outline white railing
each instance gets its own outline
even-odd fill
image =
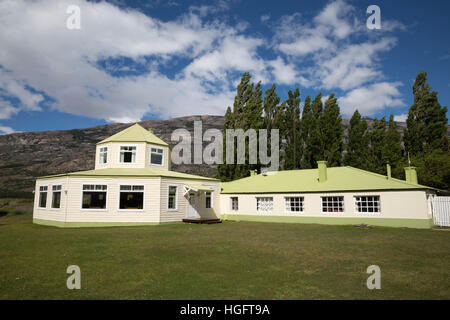
[[[450,227],[450,197],[445,197],[439,196],[441,197],[434,197],[432,202],[433,208],[433,216],[434,224],[438,226],[443,226]]]

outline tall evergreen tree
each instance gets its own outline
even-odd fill
[[[261,85],[259,82],[255,87],[253,83],[250,83],[251,77],[249,73],[244,73],[238,86],[237,87],[237,93],[235,97],[232,112],[230,107],[227,111],[226,120],[226,129],[242,129],[245,131],[250,128],[257,130],[262,127],[262,94]],[[235,164],[226,164],[219,166],[218,177],[226,181],[232,180],[247,176],[249,175],[249,170],[257,168],[258,165],[250,165],[248,159],[248,148],[249,142],[247,138],[246,145],[246,159],[245,164],[236,164],[237,152],[236,144],[235,147],[233,156],[235,160]],[[224,158],[226,160],[226,145],[224,142]]]
[[[286,107],[284,115],[283,135],[285,138],[287,143],[284,154],[284,169],[288,170],[293,169],[297,169],[300,163],[302,151],[300,133],[300,93],[298,87],[293,93],[290,89],[288,93],[288,98],[286,102]]]
[[[301,124],[301,137],[302,149],[304,150],[301,162],[301,167],[304,169],[312,168],[311,163],[311,148],[308,146],[311,146],[311,132],[314,120],[310,96],[307,96],[304,105],[302,113]]]
[[[391,113],[389,120],[388,127],[384,140],[382,151],[382,162],[386,164],[387,163],[391,165],[393,170],[392,171],[395,176],[399,178],[401,174],[402,170],[400,163],[402,159],[401,135],[398,131],[396,122],[394,121],[394,117]]]
[[[322,159],[327,161],[329,166],[337,166],[341,165],[343,144],[342,140],[343,136],[343,130],[341,122],[342,118],[340,115],[340,109],[337,103],[337,98],[335,98],[334,94],[331,94],[326,101],[322,117],[320,122],[322,143],[321,141],[322,151]]]
[[[323,143],[324,139],[322,138],[321,121],[323,110],[322,95],[320,92],[315,98],[312,103],[310,108],[311,110],[310,118],[306,121],[308,129],[308,139],[305,143],[304,158],[304,168],[313,168],[317,167],[317,161],[324,160],[323,156],[323,152],[324,148]]]
[[[412,156],[424,155],[438,149],[442,149],[445,145],[446,133],[447,129],[446,127],[448,120],[446,117],[447,107],[441,107],[438,101],[437,92],[433,91],[427,82],[427,73],[421,70],[417,76],[413,86],[414,102],[408,113],[407,126],[404,137],[404,141],[406,150]]]
[[[218,164],[217,171],[217,178],[221,180],[222,181],[229,181],[233,179],[233,175],[234,165],[231,169],[231,165],[227,165],[225,162],[226,156],[226,137],[225,133],[227,129],[232,129],[234,126],[234,117],[230,107],[228,107],[225,116],[225,118],[223,130],[224,134],[223,139],[223,158],[222,156],[224,163],[222,164]]]
[[[385,116],[379,120],[375,119],[373,123],[373,127],[372,131],[370,135],[370,153],[369,164],[368,166],[370,171],[376,172],[382,174],[386,171],[385,167],[385,163],[383,161],[383,152],[385,140],[386,132],[386,123]]]
[[[361,116],[358,110],[356,110],[353,115],[350,121],[350,126],[348,132],[348,141],[346,149],[346,153],[344,159],[344,164],[347,166],[351,166],[362,169],[366,170],[368,169],[369,149],[369,133],[367,130],[367,122],[361,119]]]

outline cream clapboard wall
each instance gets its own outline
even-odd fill
[[[204,180],[176,179],[163,177],[161,180],[161,209],[160,207],[161,215],[161,222],[169,222],[180,221],[186,217],[187,199],[184,195],[184,185],[203,185],[213,189],[213,202],[212,204],[213,208],[209,209],[205,208],[205,192],[199,192],[198,200],[197,203],[199,204],[198,211],[202,218],[216,218],[220,217],[220,182]],[[168,189],[169,185],[177,185],[177,199],[178,203],[177,210],[167,210],[168,196]]]
[[[186,208],[187,200],[184,196],[184,184],[209,186],[213,191],[212,209],[205,208],[205,192],[199,192],[198,201],[198,212],[202,218],[218,218],[220,214],[220,182],[200,180],[165,178],[156,177],[136,178],[91,178],[63,177],[59,178],[41,179],[37,181],[36,186],[34,208],[34,218],[39,219],[66,222],[169,222],[180,221],[186,217]],[[144,211],[127,211],[119,210],[119,185],[144,185]],[[106,184],[108,189],[107,194],[107,209],[82,209],[82,184]],[[168,185],[177,185],[178,189],[177,198],[177,210],[167,210]],[[61,200],[61,209],[51,209],[52,185],[62,185]],[[47,207],[43,209],[38,207],[40,186],[48,186],[47,199]]]
[[[37,180],[35,188],[33,214],[33,218],[46,220],[50,220],[64,222],[65,218],[65,207],[67,200],[67,194],[63,191],[67,189],[68,181],[68,177],[61,177],[59,178],[50,179],[42,180]],[[51,209],[52,195],[52,185],[61,185],[61,192],[60,209]],[[48,186],[47,197],[47,205],[45,209],[39,208],[40,186]]]
[[[33,217],[38,219],[71,222],[159,222],[160,212],[160,193],[161,177],[132,178],[86,178],[68,177],[70,178],[46,179],[38,180],[36,185],[34,215]],[[136,210],[128,211],[119,210],[119,185],[144,185],[144,208],[141,212]],[[82,197],[82,184],[105,184],[108,186],[107,197],[107,209],[81,209]],[[50,191],[53,184],[62,184],[61,210],[56,210],[50,209],[50,204],[51,190],[48,195],[47,208],[45,209],[38,208],[39,188],[42,185],[48,185]]]
[[[321,193],[287,194],[224,194],[221,195],[221,206],[222,214],[234,214],[268,216],[292,216],[315,217],[342,217],[391,218],[422,219],[432,219],[432,213],[426,191],[417,190],[419,191],[391,191],[357,192]],[[355,213],[354,197],[359,195],[380,196],[381,213]],[[322,213],[322,196],[344,196],[344,213]],[[285,198],[290,196],[295,197],[304,197],[304,212],[294,213],[286,212],[285,207]],[[273,211],[269,213],[256,211],[256,197],[273,197]],[[231,210],[231,197],[239,197],[238,211]]]

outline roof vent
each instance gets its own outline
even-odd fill
[[[149,128],[148,131],[153,134],[154,134],[154,129],[153,128]]]

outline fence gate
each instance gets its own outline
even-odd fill
[[[432,204],[433,208],[433,216],[434,224],[438,226],[443,226],[450,227],[450,197],[445,197],[442,196],[438,197],[434,197],[433,200]]]

